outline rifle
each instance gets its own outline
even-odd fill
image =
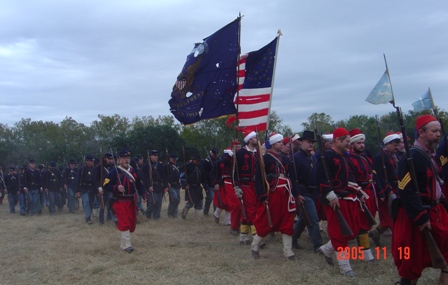
[[[433,267],[435,268],[446,269],[448,266],[446,261],[435,241],[429,229],[424,227],[423,232],[427,245]],[[396,109],[399,121],[401,131],[404,139],[403,139],[406,152],[406,155],[409,172],[413,186],[418,196],[420,193],[414,166],[413,159],[410,152],[410,148],[406,138],[407,138],[406,129],[404,125],[403,117],[402,112],[400,107],[395,107]],[[438,175],[435,172],[434,175]]]
[[[166,148],[166,152],[167,168],[167,186],[170,183],[171,179],[171,167],[169,158],[168,149],[169,148]],[[173,202],[172,196],[171,193],[171,189],[170,185],[168,191],[169,201],[172,202]],[[165,195],[164,193],[164,197],[165,199]]]
[[[186,188],[190,185],[188,185],[188,175],[186,162],[185,151],[184,145],[182,148],[182,152],[184,165],[185,177],[187,184],[185,191],[186,191],[188,199],[188,202],[191,204],[193,204],[193,201],[189,191],[190,190]]]
[[[98,191],[98,195],[100,203],[99,220],[100,222],[104,221],[104,212],[105,208],[104,199],[104,189],[102,193],[99,193]],[[105,168],[104,165],[104,157],[102,152],[102,148],[100,146],[100,155],[101,159],[100,164],[100,187],[102,188],[104,181],[103,172]]]
[[[299,217],[299,212],[301,212],[303,220],[305,226],[309,226],[312,224],[308,214],[304,206],[304,203],[301,203],[300,208],[296,208],[296,212]],[[294,170],[294,177],[297,185],[299,185],[297,174],[297,170],[294,157],[294,153],[291,141],[290,144],[290,152],[293,166]]]
[[[222,199],[221,199],[219,187],[217,191],[216,195],[217,193],[218,204],[218,208],[221,208],[223,205]],[[220,179],[218,181],[218,167],[216,167],[216,171],[215,175],[218,182]],[[204,145],[204,149],[208,157],[209,153],[208,155],[207,150],[205,147]],[[214,189],[214,184],[213,187]],[[211,161],[211,158],[210,159]],[[212,169],[213,171],[213,168]]]
[[[239,174],[238,167],[236,155],[236,146],[233,146],[233,158],[232,177],[232,183],[234,188],[239,187],[239,186],[235,184],[235,172],[239,180]],[[243,219],[247,219],[247,217],[244,205],[244,202],[241,195],[241,197],[236,196],[239,200],[241,205],[241,211],[242,217]],[[241,193],[243,193],[241,189]]]
[[[79,181],[79,185],[78,186],[80,191],[82,185],[84,169],[85,159],[85,155],[82,155],[82,156],[81,173]],[[80,202],[79,201],[80,197],[76,197],[75,206],[76,206],[76,210],[78,211],[80,206]]]
[[[148,171],[150,180],[150,184],[149,188],[153,187],[153,181],[152,170],[151,158],[150,160],[149,150],[147,150],[148,167]],[[152,204],[155,205],[155,203],[153,191],[149,191],[151,195],[152,200]]]
[[[316,137],[317,142],[320,155],[321,162],[324,170],[325,178],[331,190],[332,190],[332,184],[329,173],[328,169],[324,155],[324,147],[323,147],[321,135],[319,135],[316,124],[315,120],[314,122],[314,130]],[[353,233],[344,217],[342,215],[338,207],[335,207],[335,210],[342,235],[346,236],[350,235],[354,234]]]
[[[259,160],[259,166],[261,174],[262,184],[263,189],[267,196],[267,198],[264,203],[266,208],[267,220],[269,227],[272,227],[272,221],[270,213],[269,204],[269,200],[270,186],[267,180],[265,167],[263,155],[262,156],[261,149],[260,141],[258,138],[258,132],[256,132],[257,136],[258,147],[257,152],[258,152],[260,157]]]

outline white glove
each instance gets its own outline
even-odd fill
[[[234,189],[235,189],[235,193],[238,198],[241,198],[243,194],[243,193],[242,189],[238,186],[235,186]]]
[[[103,192],[103,191],[102,187],[98,187],[99,194],[102,194]]]

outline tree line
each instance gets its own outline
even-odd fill
[[[175,153],[182,159],[183,149],[187,160],[193,153],[197,153],[204,158],[213,146],[217,146],[221,151],[229,146],[231,140],[236,136],[242,143],[243,135],[226,126],[226,118],[201,121],[191,126],[183,126],[176,121],[173,116],[160,116],[156,118],[151,116],[135,117],[131,119],[116,114],[112,116],[99,115],[89,126],[78,122],[71,117],[67,117],[58,124],[51,121],[33,121],[29,119],[22,119],[11,127],[0,123],[0,164],[4,167],[12,165],[17,166],[26,165],[29,159],[34,158],[38,163],[47,164],[51,161],[55,161],[59,164],[66,164],[71,158],[81,163],[86,154],[91,154],[99,158],[102,153],[119,151],[124,147],[129,147],[133,156],[140,155],[146,157],[148,150],[157,149],[161,160],[167,160],[166,152]],[[289,136],[295,133],[301,134],[304,129],[312,130],[315,121],[320,133],[331,132],[336,127],[344,127],[349,130],[353,128],[360,128],[366,136],[366,148],[372,154],[377,152],[379,147],[375,116],[355,115],[347,119],[335,122],[330,115],[323,113],[313,113],[306,122],[301,123],[302,130],[295,130],[284,124],[274,110],[270,117],[270,130]],[[388,131],[399,131],[398,119],[395,112],[391,112],[378,118],[382,139]],[[426,112],[417,113],[410,110],[404,117],[408,135],[413,136],[416,117]],[[446,128],[446,122],[448,118],[448,113],[444,111],[438,113]],[[264,139],[266,134],[260,134],[260,139]]]

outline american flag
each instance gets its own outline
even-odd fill
[[[235,100],[235,104],[237,105],[239,125],[240,128],[248,128],[259,131],[267,130],[270,109],[274,70],[275,65],[276,50],[278,39],[277,36],[272,42],[259,50],[241,56],[239,64],[238,85],[237,90],[239,91]]]

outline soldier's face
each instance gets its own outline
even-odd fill
[[[346,136],[338,138],[333,141],[332,147],[337,151],[340,153],[342,153],[349,150],[350,144],[350,137],[351,136],[347,135]]]
[[[353,150],[356,152],[360,153],[364,151],[365,149],[365,140],[363,139],[361,139],[353,143]]]
[[[119,164],[124,168],[128,168],[129,167],[130,157],[128,156],[124,157],[120,157],[118,160]]]
[[[309,153],[313,151],[314,143],[313,141],[307,139],[303,139],[302,142],[301,148],[306,152]]]
[[[426,145],[431,149],[436,149],[439,143],[440,143],[441,131],[441,127],[439,122],[437,121],[433,121],[424,126],[426,127],[423,129],[425,130],[421,129],[419,131],[419,137],[423,139]]]
[[[156,162],[158,159],[158,155],[156,154],[151,154],[150,158],[152,162]]]
[[[94,160],[87,160],[86,163],[86,165],[90,167],[93,166],[94,162]]]
[[[283,147],[283,143],[281,142],[276,142],[278,143],[273,143],[275,144],[271,145],[271,149],[275,151],[275,152],[279,152],[281,151]]]

